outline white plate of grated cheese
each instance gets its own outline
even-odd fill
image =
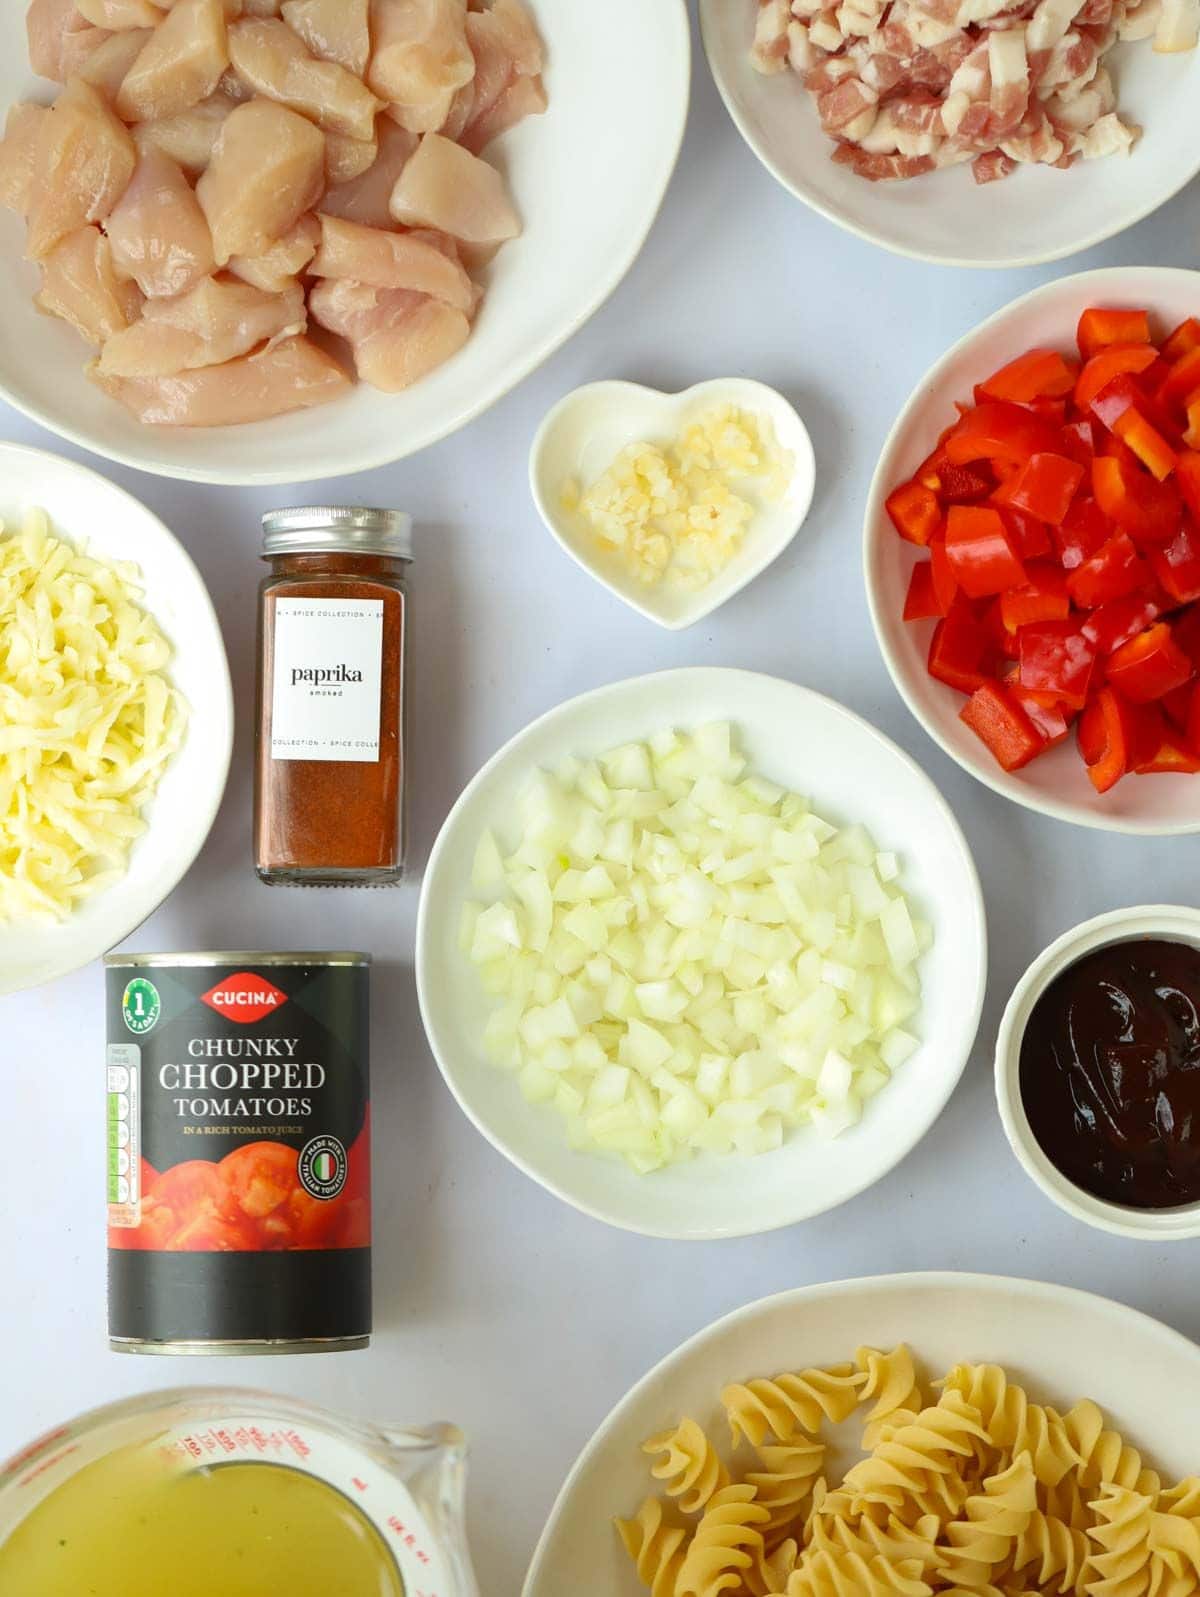
[[[134,498],[93,471],[43,451],[0,443],[0,798],[0,995],[57,978],[88,963],[130,934],[165,899],[186,872],[208,835],[224,790],[232,748],[232,692],[220,627],[199,571],[168,528]],[[121,625],[135,628],[138,610],[154,624],[122,646],[121,661],[103,666],[110,687],[114,670],[131,669],[131,695],[136,695],[139,671],[159,679],[158,704],[116,722],[121,738],[116,743],[91,719],[98,757],[81,761],[57,789],[68,834],[86,846],[103,833],[131,835],[125,858],[81,860],[51,832],[33,836],[29,820],[30,769],[40,789],[54,756],[45,752],[46,720],[27,716],[31,693],[59,695],[54,715],[69,727],[95,708],[87,696],[101,669],[94,612],[124,603],[130,589],[133,602]],[[94,587],[82,576],[56,577],[56,566],[67,554],[39,541],[38,512],[48,518],[47,534],[103,566]],[[29,629],[40,625],[39,657],[36,669],[30,662]],[[123,787],[148,801],[134,808],[110,795]],[[23,586],[16,567],[19,541],[27,537]],[[120,589],[109,586],[119,565]],[[40,564],[33,588],[27,574]],[[168,736],[156,733],[165,716]]]

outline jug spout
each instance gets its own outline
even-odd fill
[[[453,1590],[465,1597],[478,1597],[478,1588],[471,1564],[466,1533],[466,1481],[468,1449],[465,1433],[455,1424],[441,1422],[418,1428],[386,1424],[378,1427],[378,1434],[385,1449],[389,1466],[401,1479],[428,1520],[451,1567],[454,1583]]]

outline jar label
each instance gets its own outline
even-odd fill
[[[377,599],[277,598],[274,605],[274,655],[272,693],[271,755],[273,759],[375,763],[380,759],[380,739],[384,603]]]

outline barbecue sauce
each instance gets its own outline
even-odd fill
[[[1020,1089],[1031,1127],[1043,1151],[1066,1177],[1096,1197],[1130,1207],[1153,1210],[1177,1207],[1200,1201],[1200,949],[1177,942],[1149,939],[1114,943],[1090,953],[1059,975],[1038,1000],[1025,1030],[1020,1057]]]

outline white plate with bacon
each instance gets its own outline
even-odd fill
[[[784,186],[831,221],[894,252],[942,264],[996,268],[1027,266],[1063,258],[1123,231],[1172,198],[1200,169],[1200,145],[1191,134],[1200,89],[1200,0],[848,0],[823,10],[821,0],[699,0],[704,40],[716,82],[736,125],[761,161]]]

